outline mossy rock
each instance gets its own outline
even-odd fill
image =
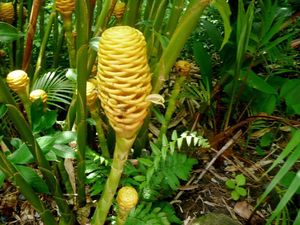
[[[239,222],[226,215],[219,213],[209,213],[209,214],[202,216],[194,220],[193,221],[190,225],[241,225]]]

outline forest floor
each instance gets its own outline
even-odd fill
[[[270,177],[261,178],[266,168],[268,168],[274,160],[274,156],[276,153],[275,147],[271,153],[263,157],[258,156],[255,150],[242,151],[240,146],[243,144],[242,132],[239,130],[233,138],[229,138],[227,142],[218,150],[211,149],[207,150],[199,149],[196,153],[199,163],[192,173],[190,179],[187,183],[182,185],[176,196],[170,200],[176,210],[178,217],[182,219],[184,225],[188,224],[195,218],[210,212],[225,214],[238,221],[242,224],[255,225],[265,224],[265,219],[270,215],[271,209],[269,201],[263,204],[257,211],[253,211],[259,197],[262,193]],[[6,183],[0,190],[0,225],[11,225],[15,224],[30,225],[43,225],[38,215],[36,212],[13,185],[9,183]],[[246,178],[246,185],[244,186],[247,191],[247,196],[241,198],[236,201],[231,199],[231,191],[225,186],[225,180],[233,178],[234,174],[243,174]],[[45,197],[44,201],[48,201]]]

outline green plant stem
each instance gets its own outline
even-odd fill
[[[71,68],[75,68],[76,66],[76,52],[75,47],[73,34],[72,17],[70,16],[67,16],[63,17],[63,25],[65,33],[65,36],[67,44],[69,56],[69,63]]]
[[[5,103],[8,109],[8,115],[14,124],[22,139],[25,142],[38,165],[38,167],[43,176],[50,191],[57,204],[61,214],[61,224],[66,225],[73,225],[75,218],[67,203],[64,198],[58,182],[56,178],[51,171],[52,170],[49,163],[46,159],[37,142],[35,139],[27,121],[24,118],[21,112],[17,109],[14,101],[7,87],[4,83],[2,79],[0,79],[0,102]]]
[[[123,209],[119,207],[116,220],[116,225],[124,225],[129,214],[131,210],[131,209],[129,210]]]
[[[54,40],[57,40],[56,45],[56,47],[54,53],[53,62],[53,66],[54,68],[58,67],[60,54],[61,49],[63,44],[64,38],[64,29],[62,28],[58,35],[57,39]],[[54,30],[57,30],[58,33],[58,21],[56,17],[54,28],[55,26]],[[55,31],[54,34],[56,33]]]
[[[76,27],[78,33],[77,40],[77,49],[78,49],[76,62],[77,66],[77,87],[76,110],[77,140],[78,151],[77,154],[77,161],[78,163],[76,168],[77,182],[77,201],[78,207],[82,207],[86,204],[85,185],[85,154],[86,150],[87,128],[86,115],[87,117],[86,102],[86,82],[89,74],[87,71],[88,45],[89,35],[89,20],[88,6],[85,0],[78,0],[76,3],[76,16],[77,20]]]
[[[17,43],[16,61],[15,65],[17,69],[18,68],[21,68],[22,64],[22,60],[24,47],[24,38],[22,37],[19,39],[18,39],[16,43]],[[24,3],[23,0],[19,0],[18,3],[17,8],[19,8],[18,15],[17,25],[17,29],[21,32],[23,32],[23,7]]]
[[[112,1],[106,0],[104,3],[100,14],[96,19],[95,31],[93,37],[97,37],[101,35],[101,34],[105,28],[108,21],[112,12],[117,1],[118,0],[110,0]],[[98,53],[91,48],[90,48],[88,52],[88,65],[87,69],[89,73],[90,73],[94,64],[97,54]]]
[[[25,111],[27,115],[27,118],[30,125],[31,123],[31,103],[29,99],[28,91],[27,90],[25,94],[24,92],[18,93],[19,98],[20,96],[21,101],[23,104]]]
[[[40,71],[42,67],[45,53],[46,46],[48,41],[54,20],[56,16],[55,8],[54,8],[51,13],[49,18],[48,23],[46,27],[45,33],[44,33],[38,57],[36,64],[36,66],[32,82],[34,83],[38,77]]]
[[[168,105],[164,118],[160,131],[158,140],[157,141],[158,146],[161,146],[162,142],[162,136],[166,134],[169,124],[171,120],[172,116],[176,109],[176,102],[181,89],[181,87],[184,82],[186,77],[182,75],[181,75],[176,79],[175,84],[170,96]]]
[[[172,36],[175,30],[182,12],[184,5],[184,0],[174,0],[168,21],[163,33],[169,38]]]
[[[97,107],[94,107],[90,109],[91,116],[94,120],[96,124],[96,128],[99,141],[100,149],[101,147],[102,156],[109,159],[110,157],[110,155],[107,143],[102,126],[102,121],[99,115],[99,111]]]
[[[200,0],[195,1],[191,1],[186,11],[180,20],[178,25],[174,33],[171,38],[169,43],[167,47],[163,52],[161,57],[156,67],[155,66],[152,82],[153,89],[152,93],[158,93],[162,85],[166,79],[168,75],[169,71],[170,71],[186,41],[191,33],[197,25],[197,23],[204,9],[208,6],[211,1],[209,0]]]
[[[123,19],[123,24],[126,25],[134,27],[136,24],[139,13],[140,5],[141,7],[142,0],[129,0],[126,7],[126,11],[124,16]]]
[[[13,165],[6,157],[4,153],[0,150],[0,170],[4,173],[6,177],[10,178],[14,183],[20,190],[27,200],[35,209],[39,214],[41,218],[45,225],[57,225],[55,218],[51,213],[50,209],[46,209],[43,203],[36,194],[35,192],[30,185],[26,182],[22,176]]]
[[[128,155],[131,148],[135,139],[135,136],[130,139],[123,138],[117,135],[116,136],[116,145],[114,151],[114,155],[110,173],[106,182],[101,198],[97,203],[96,211],[93,216],[92,225],[103,225],[105,222],[108,213],[118,186],[124,166],[127,160]]]

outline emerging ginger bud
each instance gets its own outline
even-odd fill
[[[189,75],[191,67],[191,64],[188,62],[184,60],[180,60],[176,62],[175,66],[176,70],[180,75],[187,76]]]
[[[14,7],[12,2],[8,2],[6,3],[0,3],[0,21],[1,21],[11,24],[13,23],[15,18]]]
[[[47,97],[48,97],[46,92],[44,90],[40,89],[35,89],[37,90],[34,90],[30,93],[29,98],[31,102],[33,102],[40,98],[41,98],[42,102],[45,103],[46,103],[47,99]]]
[[[56,10],[60,12],[63,17],[70,17],[71,15],[75,9],[75,0],[56,0]]]
[[[102,106],[111,125],[120,137],[129,138],[133,137],[141,126],[148,112],[148,107],[150,103],[146,98],[151,93],[151,80],[150,69],[147,60],[147,52],[145,39],[142,33],[136,29],[128,26],[115,26],[104,31],[100,40],[98,55],[98,69],[97,78],[99,83],[98,88],[99,96]]]
[[[86,103],[88,107],[92,107],[95,103],[97,99],[97,92],[95,84],[91,81],[87,81],[86,90]]]
[[[115,5],[114,9],[113,14],[116,18],[118,20],[120,20],[124,14],[125,10],[125,8],[126,4],[124,2],[118,1]]]
[[[29,83],[29,79],[27,74],[25,71],[21,70],[17,70],[10,72],[7,76],[6,80],[8,84],[8,85],[14,92],[21,93],[26,93],[26,89],[27,89]]]
[[[130,211],[131,209],[135,207],[138,202],[138,194],[134,187],[126,186],[124,187],[123,187],[118,191],[117,200],[118,205],[122,211],[123,210]]]

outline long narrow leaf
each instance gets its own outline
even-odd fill
[[[271,224],[271,223],[276,217],[280,215],[280,214],[283,209],[291,199],[297,190],[300,186],[300,170],[299,170],[290,185],[283,197],[281,199],[276,208],[269,219],[268,218],[267,225]]]

